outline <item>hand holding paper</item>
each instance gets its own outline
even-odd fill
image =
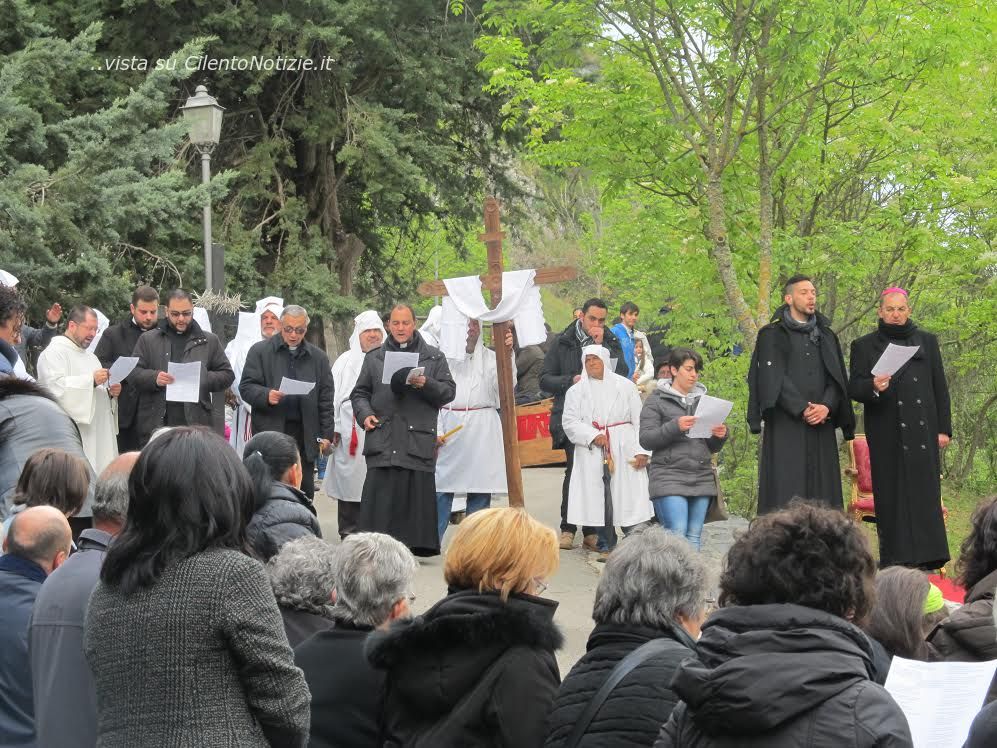
[[[733,402],[724,400],[707,395],[703,395],[699,399],[695,416],[696,420],[687,433],[688,438],[710,438],[713,428],[723,424],[733,407]]]
[[[166,385],[166,400],[173,402],[199,402],[201,362],[179,363],[170,361],[168,365],[168,372],[174,379],[173,383]]]
[[[919,346],[900,346],[890,342],[880,358],[872,368],[871,373],[875,376],[887,375],[892,376],[913,357],[919,349]]]
[[[123,381],[130,374],[137,364],[139,357],[121,356],[112,364],[109,370],[109,378],[108,385],[112,386]]]
[[[418,366],[419,352],[386,351],[385,353],[381,384],[390,384],[392,377],[399,369]]]

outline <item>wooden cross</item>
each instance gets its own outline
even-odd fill
[[[511,321],[493,324],[493,339],[497,353],[497,369],[509,503],[512,507],[524,507],[524,499],[521,470],[518,447],[518,434],[511,357],[503,354],[506,335],[512,328]],[[505,233],[501,231],[499,202],[495,197],[488,197],[484,204],[485,233],[478,236],[487,246],[488,273],[480,276],[483,288],[490,290],[492,309],[501,301],[503,264],[502,243]],[[563,266],[537,269],[534,284],[542,285],[571,280],[577,277],[577,272],[574,268]],[[417,290],[425,296],[442,296],[448,294],[443,280],[421,283]]]

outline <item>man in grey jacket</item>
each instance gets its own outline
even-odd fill
[[[140,453],[132,452],[118,456],[104,471],[96,483],[93,508],[93,529],[83,530],[75,553],[45,580],[37,596],[28,631],[28,639],[35,708],[36,748],[60,748],[64,746],[96,744],[97,706],[93,679],[83,652],[83,629],[87,604],[91,593],[97,582],[108,546],[124,525],[129,501],[129,474]]]
[[[222,393],[234,382],[234,372],[224,353],[222,345],[215,335],[202,329],[193,318],[193,303],[191,295],[186,290],[176,289],[167,294],[167,316],[154,328],[140,336],[133,355],[140,358],[129,379],[139,394],[135,425],[141,445],[145,445],[153,432],[163,426],[215,426],[212,411],[212,393]],[[180,363],[200,362],[199,396],[196,402],[167,401],[167,387],[174,382],[174,377],[168,372],[169,362]]]

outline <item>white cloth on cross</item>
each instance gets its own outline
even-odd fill
[[[476,275],[444,280],[448,295],[444,297],[440,339],[440,348],[448,359],[463,361],[466,357],[466,340],[468,319],[494,323],[513,321],[520,347],[542,343],[547,337],[540,294],[534,282],[536,271],[532,269],[503,272],[502,277],[502,299],[494,309],[489,308],[483,297],[480,277]]]
[[[334,449],[325,473],[323,491],[328,497],[338,500],[352,502],[360,502],[367,471],[364,455],[365,431],[361,425],[356,424],[350,396],[356,383],[366,355],[361,348],[360,333],[375,329],[381,332],[383,341],[387,335],[379,314],[373,310],[367,310],[354,318],[354,329],[349,340],[349,349],[338,357],[331,367],[334,384],[334,414],[335,430],[340,436],[339,443]]]
[[[0,285],[8,286],[12,288],[16,287],[19,281],[14,275],[4,270],[0,269]]]

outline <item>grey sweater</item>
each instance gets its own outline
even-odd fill
[[[170,746],[176,748],[279,746],[305,746],[310,726],[310,695],[301,670],[295,667],[279,611],[262,564],[236,551],[214,550],[196,555],[168,568],[152,586],[127,596],[99,581],[87,612],[84,648],[94,675],[98,712],[98,746],[127,748]]]

